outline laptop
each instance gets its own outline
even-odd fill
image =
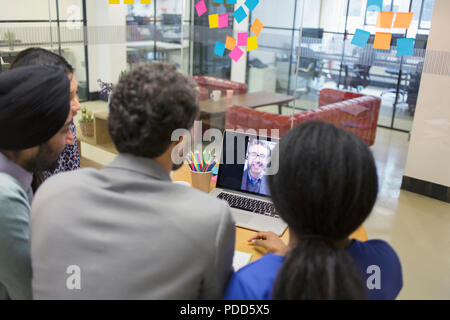
[[[274,171],[275,148],[279,141],[278,139],[231,131],[226,130],[224,135],[222,153],[218,174],[217,184],[215,189],[211,191],[211,195],[228,202],[237,226],[257,231],[271,231],[280,236],[285,232],[287,225],[280,217],[276,211],[270,197],[270,192],[267,181],[267,175]]]

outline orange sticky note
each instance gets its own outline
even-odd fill
[[[225,48],[231,51],[236,47],[237,41],[236,39],[228,36],[227,35],[226,40]]]
[[[219,22],[219,15],[217,14],[211,14],[213,15],[209,15],[209,28],[218,28]]]
[[[394,13],[389,11],[380,11],[378,15],[377,23],[376,27],[381,28],[389,28],[389,30],[392,26],[393,19],[394,15]]]
[[[251,36],[253,37],[248,37],[247,42],[247,51],[257,50],[256,49],[258,48],[257,37],[258,36]]]
[[[264,27],[264,26],[261,21],[257,18],[256,18],[251,28],[251,30],[256,36],[260,36],[259,35],[261,31]]]
[[[373,48],[375,49],[379,49],[388,50],[390,49],[391,39],[392,39],[392,35],[391,33],[387,33],[377,32],[375,36]]]
[[[402,28],[407,29],[409,28],[413,18],[413,12],[398,12],[396,16],[396,19],[394,23],[394,28]]]

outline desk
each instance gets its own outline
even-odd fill
[[[235,95],[230,100],[226,96],[221,98],[219,101],[214,101],[211,99],[205,100],[201,100],[199,103],[201,112],[209,114],[216,114],[225,113],[228,108],[233,105],[243,106],[250,108],[255,108],[272,105],[278,105],[279,115],[282,111],[282,105],[294,100],[293,96],[270,92],[253,92],[255,93],[250,93]]]
[[[235,248],[236,250],[252,254],[252,262],[262,257],[264,253],[253,246],[249,244],[247,240],[254,234],[257,232],[239,227],[238,227],[236,229],[236,241]],[[187,182],[191,184],[190,172],[187,164],[186,164],[176,172],[172,172],[171,176],[173,181],[182,181]],[[365,230],[363,226],[360,226],[349,238],[356,239],[362,241],[367,241],[367,235]],[[281,238],[285,243],[289,243],[289,230],[286,230]],[[215,188],[215,183],[211,182],[211,188]]]

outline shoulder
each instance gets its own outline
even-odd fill
[[[23,188],[20,184],[16,179],[9,175],[4,173],[0,173],[0,206],[7,205],[9,201],[15,201],[24,202],[28,207],[28,199],[26,194]]]
[[[68,202],[78,201],[79,199],[74,198],[83,198],[83,192],[87,192],[94,184],[95,179],[94,177],[96,169],[79,169],[81,170],[66,172],[60,172],[46,179],[42,185],[39,188],[33,198],[32,207],[34,209],[41,207],[45,208],[50,202],[55,208],[59,205],[67,206]]]
[[[167,207],[172,209],[171,211],[180,216],[180,220],[191,225],[194,229],[201,233],[211,233],[211,236],[218,234],[224,228],[234,228],[234,222],[229,205],[224,201],[193,188],[177,184],[168,181],[168,185],[166,190],[171,190],[165,193],[164,197],[169,200]]]
[[[380,240],[370,240],[365,242],[361,242],[356,240],[349,249],[348,252],[360,269],[366,282],[374,281],[375,278],[378,274],[380,278],[380,284],[379,288],[373,288],[369,290],[369,299],[395,299],[403,286],[402,269],[399,257],[395,251],[386,241]]]
[[[6,174],[0,173],[0,238],[3,239],[0,244],[4,241],[4,237],[12,233],[21,232],[27,228],[29,221],[29,215],[30,207],[26,193],[18,182],[12,177]]]
[[[392,260],[392,262],[400,262],[397,254],[395,251],[386,241],[382,240],[374,239],[376,240],[370,240],[363,242],[356,240],[354,242],[349,248],[349,253],[356,258],[365,259],[376,260],[374,259],[383,260]]]
[[[231,300],[238,300],[242,299],[249,300],[259,300],[270,299],[273,286],[279,270],[281,267],[285,258],[283,257],[272,254],[266,254],[266,255],[252,263],[249,264],[234,273],[229,283],[226,295],[226,299]]]

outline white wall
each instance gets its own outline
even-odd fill
[[[98,79],[107,82],[117,83],[121,71],[127,69],[126,54],[126,35],[125,31],[126,21],[127,6],[123,4],[117,5],[109,5],[107,1],[94,1],[86,1],[87,5],[87,19],[88,29],[93,30],[92,34],[101,36],[102,32],[107,36],[116,37],[118,32],[123,34],[123,39],[117,44],[91,44],[88,46],[89,54],[89,72],[90,86],[89,91],[94,92],[100,89],[97,82]],[[104,31],[100,31],[99,28],[105,28]]]
[[[450,187],[450,75],[442,75],[430,74],[423,72],[413,125],[411,138],[406,166],[404,175],[410,177]],[[450,29],[450,0],[435,0],[434,8],[427,50],[450,52],[450,43],[449,39]]]

